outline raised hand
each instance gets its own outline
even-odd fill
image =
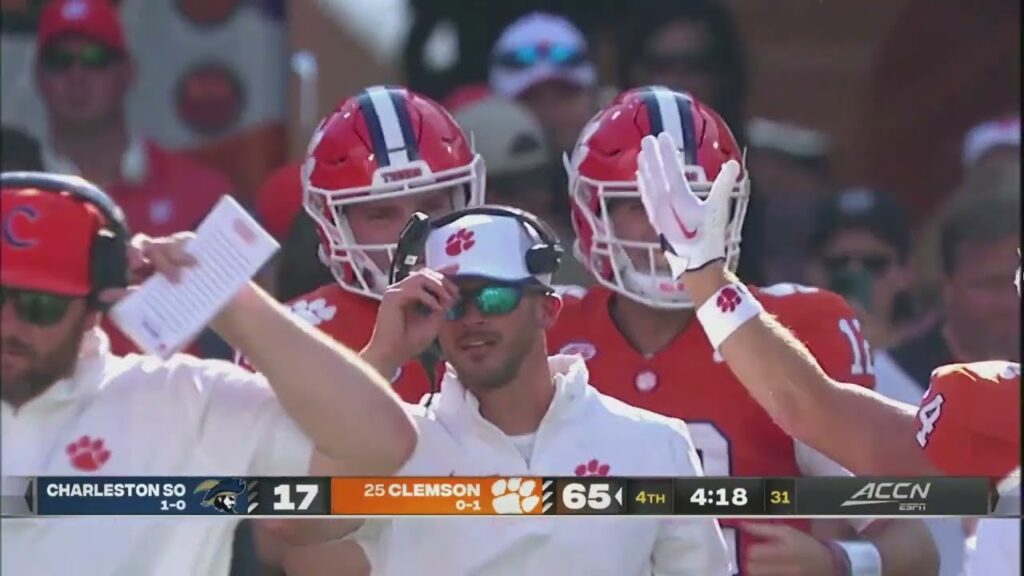
[[[672,137],[663,131],[658,137],[648,136],[642,140],[642,149],[639,155],[637,176],[640,194],[651,224],[660,235],[663,248],[674,276],[677,278],[686,272],[699,269],[711,262],[724,259],[725,253],[726,228],[728,224],[730,192],[735,184],[740,168],[737,162],[730,160],[722,166],[707,197],[702,200],[694,194],[685,176],[685,170]]]

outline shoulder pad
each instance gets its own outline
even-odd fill
[[[551,287],[554,292],[560,296],[581,300],[587,295],[587,288],[582,286],[574,285],[553,285]]]
[[[823,292],[819,288],[795,283],[778,283],[764,287],[758,287],[757,292],[770,296],[777,297],[785,297],[800,294],[811,294]]]

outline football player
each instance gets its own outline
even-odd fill
[[[886,398],[853,383],[854,379],[821,369],[827,359],[810,351],[784,325],[761,309],[772,311],[756,292],[744,288],[728,266],[728,229],[716,212],[728,212],[731,200],[725,183],[718,198],[702,193],[683,180],[665,181],[676,168],[651,168],[651,183],[642,194],[651,218],[669,251],[668,261],[675,264],[672,277],[686,282],[687,290],[699,306],[711,302],[701,322],[706,331],[720,331],[714,345],[747,390],[782,428],[861,475],[986,475],[998,481],[1020,466],[1020,363],[991,361],[942,366],[933,372],[930,387],[919,408]],[[659,149],[674,146],[670,135],[649,139],[640,165],[669,164]],[[722,293],[731,303],[720,310],[717,305]],[[1020,293],[1021,271],[1018,266],[1015,282]],[[728,170],[742,171],[738,162]]]
[[[436,218],[455,209],[483,204],[485,173],[484,160],[472,150],[471,143],[448,112],[435,101],[402,87],[373,86],[342,102],[338,108],[322,120],[311,140],[301,172],[304,208],[315,224],[320,240],[319,256],[337,281],[288,302],[292,311],[344,345],[359,351],[370,341],[382,293],[388,285],[391,260],[401,230],[417,210]],[[393,388],[406,402],[417,403],[428,393],[435,378],[419,362],[410,362],[390,376]],[[296,531],[304,529],[302,522],[264,522],[256,524],[257,547],[267,563],[276,563],[284,551],[279,547]],[[365,564],[361,548],[341,542],[343,550],[331,558],[337,565],[351,561],[357,574]],[[246,365],[244,358],[238,357],[239,364]]]
[[[337,281],[290,301],[292,311],[345,345],[359,350],[369,341],[382,293],[388,284],[388,275],[397,238],[413,213],[419,211],[434,217],[483,202],[485,170],[482,158],[472,150],[470,142],[448,112],[433,100],[404,88],[375,85],[348,99],[320,123],[310,143],[302,170],[305,212],[314,220],[320,239],[320,257]],[[428,375],[424,367],[415,362],[402,367],[391,378],[395,391],[407,402],[417,403],[428,392],[434,375]]]
[[[693,298],[668,267],[657,235],[650,224],[638,191],[636,170],[643,137],[668,131],[680,141],[680,173],[698,193],[707,194],[725,162],[742,162],[742,153],[729,128],[716,112],[688,95],[653,86],[627,92],[590,121],[566,165],[569,175],[573,222],[577,233],[577,255],[600,285],[577,300],[568,297],[560,320],[550,334],[551,352],[579,353],[587,360],[595,387],[632,405],[687,420],[708,476],[760,476],[849,475],[848,471],[788,434],[750,397],[711,346],[695,316]],[[827,542],[810,537],[811,522],[802,520],[752,525],[726,520],[721,523],[743,574],[832,573],[836,564],[853,561],[861,571],[872,562],[887,574],[934,574],[936,553],[927,532],[919,522],[878,522],[857,526],[866,540]],[[796,285],[779,285],[755,291],[767,307],[817,354],[830,374],[868,389],[874,384],[870,352],[855,314],[838,294]],[[725,234],[724,259],[729,270],[737,265],[750,182],[745,171],[727,185],[728,212],[721,214]],[[819,522],[815,534],[851,537],[855,531],[847,524]]]

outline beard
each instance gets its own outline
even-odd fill
[[[4,401],[17,407],[38,396],[54,385],[58,381],[74,373],[85,332],[86,319],[84,315],[70,325],[69,331],[62,342],[53,350],[45,355],[15,336],[4,338],[0,343],[0,347],[28,358],[28,364],[21,372],[8,376],[0,375],[0,387]]]
[[[462,358],[454,357],[449,360],[464,387],[468,390],[475,393],[498,389],[504,387],[517,378],[525,359],[530,353],[539,340],[534,332],[529,330],[525,330],[515,338],[503,340],[492,353],[498,357],[487,361],[485,365]]]

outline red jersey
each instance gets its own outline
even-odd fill
[[[231,182],[221,173],[183,154],[163,149],[148,141],[143,144],[145,151],[145,168],[132,180],[123,180],[105,187],[107,191],[123,210],[132,233],[144,233],[151,236],[167,236],[180,231],[194,229],[222,196],[233,193]]]
[[[580,301],[567,296],[561,317],[548,336],[550,353],[579,353],[587,360],[592,384],[600,391],[636,406],[686,421],[707,476],[743,476],[789,477],[849,474],[844,469],[786,434],[748,393],[713,348],[696,318],[664,349],[648,357],[634,349],[618,329],[609,312],[613,293],[603,288],[592,289]],[[830,292],[791,284],[783,284],[761,289],[751,288],[765,308],[807,345],[827,373],[839,380],[874,388],[874,378],[870,350],[862,335],[855,313],[840,296]],[[747,539],[751,539],[736,530],[736,521],[724,520],[720,523],[735,560],[742,558],[745,565]],[[801,530],[809,530],[808,520],[785,521]]]
[[[293,313],[330,336],[336,341],[356,351],[360,350],[368,343],[373,332],[379,301],[346,291],[337,284],[331,283],[287,303]],[[391,379],[392,386],[402,399],[410,403],[419,403],[424,396],[430,392],[430,381],[424,368],[419,362],[414,360],[401,367]],[[243,366],[249,367],[244,358],[236,357],[236,361]]]
[[[918,413],[917,441],[932,464],[945,473],[954,476],[990,476],[995,481],[1004,477],[1011,471],[1020,466],[1021,431],[1020,414],[1021,391],[1020,364],[1000,361],[945,365],[932,372],[929,388],[922,400]]]

